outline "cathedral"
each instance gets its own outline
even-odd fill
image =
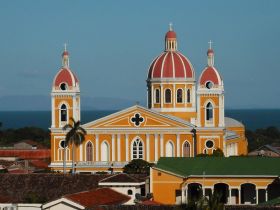
[[[131,159],[142,159],[156,164],[160,157],[194,157],[200,154],[211,154],[218,149],[223,150],[225,157],[247,155],[247,144],[244,125],[236,120],[224,116],[224,84],[221,76],[214,64],[214,51],[211,46],[211,41],[205,60],[206,66],[196,81],[195,71],[189,59],[178,50],[177,35],[171,26],[165,36],[164,51],[152,61],[147,73],[147,107],[136,105],[82,125],[87,132],[85,139],[80,145],[73,148],[69,144],[65,150],[66,168],[68,172],[71,168],[72,154],[71,149],[75,150],[74,156],[75,168],[77,173],[115,170],[120,171]],[[62,171],[63,167],[65,135],[66,131],[62,128],[70,122],[70,118],[80,121],[80,90],[78,77],[69,67],[69,54],[66,48],[62,54],[62,66],[54,78],[51,93],[52,106],[51,139],[51,170]]]

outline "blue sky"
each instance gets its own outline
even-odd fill
[[[168,23],[172,22],[177,33],[179,50],[189,58],[195,69],[197,80],[206,63],[206,52],[210,38],[214,42],[213,46],[215,51],[215,65],[223,77],[226,94],[226,108],[280,108],[280,88],[278,87],[280,75],[279,63],[280,59],[280,11],[280,1],[267,0],[203,1],[153,1],[149,0],[135,1],[96,1],[88,0],[80,1],[70,0],[50,1],[36,0],[12,1],[0,1],[0,69],[1,73],[0,82],[0,97],[12,95],[49,95],[53,78],[61,65],[61,55],[64,43],[67,42],[71,58],[70,63],[71,68],[77,75],[80,81],[81,92],[82,96],[97,97],[108,97],[130,99],[143,102],[146,98],[146,78],[149,65],[153,58],[162,52],[164,45],[164,36],[168,28]]]

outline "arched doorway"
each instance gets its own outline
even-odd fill
[[[219,202],[226,204],[227,203],[228,203],[229,190],[229,186],[227,184],[223,183],[218,183],[214,185],[214,195],[215,193],[219,200]]]
[[[101,145],[101,161],[108,162],[109,160],[109,146],[107,142],[103,141]]]
[[[195,202],[199,200],[202,196],[203,194],[202,189],[202,185],[198,183],[192,183],[188,184],[188,189],[187,193],[188,197],[188,203],[191,202]]]
[[[242,184],[241,187],[241,204],[256,204],[256,188],[254,184],[250,183],[245,183],[247,184]]]
[[[185,143],[184,141],[183,147],[183,151],[182,156],[185,157],[190,157],[190,144],[186,141]]]

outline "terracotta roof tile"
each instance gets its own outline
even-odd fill
[[[109,188],[100,188],[92,190],[81,192],[64,196],[63,197],[71,200],[85,207],[91,207],[101,205],[117,205],[122,204],[130,200],[130,197],[126,195],[120,193],[116,191]]]
[[[116,174],[104,179],[99,182],[102,183],[137,183],[145,181],[146,175],[145,177],[137,175],[131,175],[123,173],[119,174]]]

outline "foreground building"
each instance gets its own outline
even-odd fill
[[[280,158],[258,157],[231,157],[227,158],[215,157],[202,157],[200,158],[161,158],[156,166],[151,169],[150,182],[150,189],[154,196],[155,201],[166,204],[178,204],[187,203],[191,199],[195,199],[203,195],[207,197],[216,190],[222,195],[221,202],[232,205],[239,204],[258,204],[275,198],[280,197]]]
[[[76,172],[90,172],[114,170],[121,171],[124,165],[133,159],[143,159],[150,162],[157,162],[160,157],[194,157],[199,153],[212,154],[215,149],[221,149],[226,156],[247,155],[247,141],[245,137],[244,125],[233,119],[224,116],[224,84],[221,76],[214,65],[214,52],[210,45],[207,54],[207,64],[197,81],[194,69],[190,61],[181,53],[177,49],[177,36],[171,27],[165,36],[165,50],[153,60],[149,68],[147,78],[147,108],[136,105],[97,120],[83,124],[83,128],[87,130],[86,140],[79,146],[75,148]],[[78,78],[69,67],[69,54],[66,48],[62,55],[62,67],[54,77],[51,94],[52,100],[51,148],[51,162],[50,167],[54,170],[63,170],[63,148],[66,131],[61,128],[69,122],[70,117],[80,121],[80,90]],[[70,152],[73,148],[67,146],[66,151],[67,170],[70,170],[72,157]]]

